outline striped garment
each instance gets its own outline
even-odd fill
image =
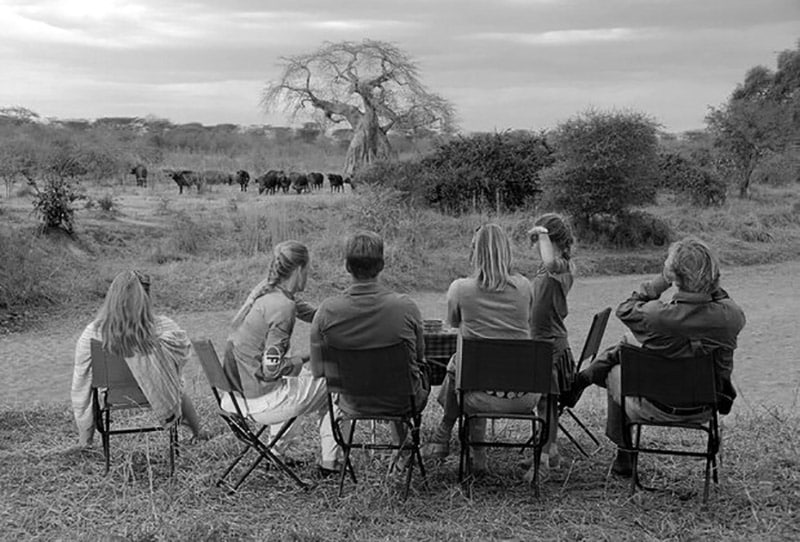
[[[188,360],[191,352],[191,344],[185,332],[172,320],[165,316],[155,316],[155,331],[161,345],[163,356],[136,356],[126,359],[133,374],[151,405],[159,422],[163,422],[173,416],[177,419],[180,417],[181,387],[180,371]],[[94,320],[84,330],[77,341],[74,358],[74,367],[71,392],[71,402],[79,436],[79,445],[86,446],[91,444],[95,427],[92,409],[91,391],[92,387],[91,352],[91,339],[102,340],[98,329]]]

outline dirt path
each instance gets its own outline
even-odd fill
[[[800,261],[778,264],[724,269],[723,285],[743,308],[747,316],[747,325],[741,336],[735,360],[734,381],[741,395],[733,411],[777,407],[796,410],[800,401],[800,317]],[[0,403],[8,405],[34,401],[68,405],[74,343],[87,322],[67,321],[55,323],[44,331],[19,333],[0,337],[0,377],[5,393]],[[642,276],[579,278],[570,297],[570,315],[568,322],[573,348],[578,351],[585,337],[593,312],[608,306],[614,307],[642,281]],[[209,337],[221,349],[232,310],[170,315],[194,337]],[[444,314],[444,293],[413,293],[425,317],[441,318]],[[208,394],[207,384],[198,372],[197,363],[190,363],[186,376],[190,391],[202,395]],[[623,326],[612,316],[603,345],[611,344],[623,334]],[[297,349],[307,348],[309,326],[298,322],[294,344]],[[584,408],[605,408],[598,390],[591,394]]]

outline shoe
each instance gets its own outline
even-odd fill
[[[446,458],[449,454],[449,443],[435,442],[430,443],[425,445],[422,449],[422,454],[425,458],[434,459],[442,459]]]
[[[473,448],[473,451],[470,458],[471,460],[471,472],[474,474],[480,474],[485,473],[488,469],[488,464],[487,460],[486,451],[482,449],[477,450]]]
[[[190,437],[189,442],[193,444],[196,443],[210,440],[213,436],[210,431],[204,430],[200,430],[199,432]]]
[[[297,459],[283,453],[273,450],[272,452],[276,457],[279,460],[285,465],[290,468],[291,468],[303,465],[304,461],[301,459]]]
[[[445,459],[449,454],[449,446],[450,436],[452,429],[452,425],[448,426],[444,422],[440,422],[436,428],[430,442],[424,446],[423,445],[422,453],[426,458],[435,459]]]
[[[582,372],[576,374],[569,389],[559,395],[559,404],[561,408],[574,408],[585,390],[591,383],[588,378]]]
[[[541,456],[539,470],[539,481],[542,482],[547,481],[550,477],[550,466],[551,462],[548,454],[543,453]],[[533,459],[531,458],[529,467],[523,476],[523,480],[527,483],[532,483],[534,478],[534,472]]]
[[[633,454],[634,453],[618,449],[616,457],[612,466],[612,472],[617,475],[623,477],[632,477],[633,459]]]
[[[542,453],[541,460],[541,466],[545,466],[551,469],[558,469],[561,464],[561,458],[560,454],[550,454]],[[533,465],[533,456],[527,457],[518,462],[518,467],[525,469],[530,469]]]
[[[338,461],[336,461],[331,464],[323,462],[317,464],[317,472],[320,477],[325,478],[336,476],[340,475],[343,464]]]

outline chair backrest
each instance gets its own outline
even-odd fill
[[[127,363],[122,356],[116,355],[109,352],[104,348],[101,341],[92,338],[90,345],[92,373],[92,388],[107,388],[106,400],[111,404],[128,403],[143,406],[149,405],[148,401],[141,390]]]
[[[685,358],[667,358],[637,346],[623,344],[620,351],[621,369],[621,392],[623,396],[639,396],[655,400],[676,407],[684,407],[716,404],[715,352],[697,357]]]
[[[412,396],[413,391],[410,368],[411,364],[411,355],[407,345],[402,342],[386,347],[356,350],[341,349],[329,346],[324,349],[324,359],[323,368],[328,392],[339,393],[350,396],[389,397]]]
[[[483,339],[462,339],[461,364],[457,371],[457,389],[465,391],[474,391],[487,390],[517,392],[550,393],[552,381],[553,345],[549,342],[529,340]]]
[[[591,362],[597,354],[604,334],[606,329],[609,318],[612,309],[608,307],[594,315],[589,331],[587,336],[576,368],[576,372],[580,371],[582,366],[585,361]]]
[[[198,356],[202,368],[212,388],[221,392],[228,392],[239,391],[234,389],[224,371],[214,347],[210,339],[192,340],[194,349]]]

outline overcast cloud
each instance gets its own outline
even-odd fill
[[[265,114],[258,105],[263,85],[279,75],[278,57],[311,51],[325,41],[376,39],[394,42],[417,59],[427,86],[455,103],[461,127],[467,131],[515,128],[546,129],[589,107],[637,109],[653,116],[672,132],[702,127],[708,106],[722,103],[751,66],[762,64],[774,69],[777,51],[795,47],[800,35],[800,0],[404,0],[396,3],[377,0],[296,0],[277,2],[254,0],[203,1],[143,0],[0,0],[0,60],[3,82],[0,86],[0,106],[21,105],[47,117],[92,119],[107,116],[158,116],[178,122],[257,124],[288,124],[291,120],[280,114]]]

